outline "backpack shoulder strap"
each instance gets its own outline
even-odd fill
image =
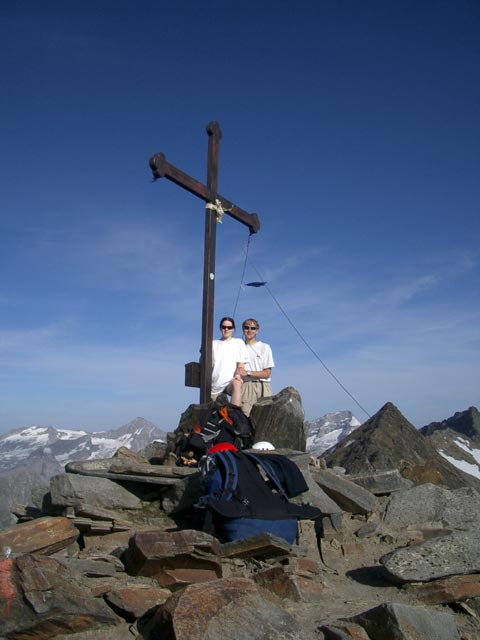
[[[273,467],[266,459],[259,456],[250,452],[245,452],[244,450],[243,455],[251,459],[259,465],[264,471],[267,476],[273,483],[278,492],[288,501],[288,498],[284,489]]]
[[[214,456],[221,462],[223,469],[223,480],[222,499],[231,500],[238,486],[238,465],[231,451],[217,452]]]

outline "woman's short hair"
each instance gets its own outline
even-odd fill
[[[259,322],[255,319],[253,318],[249,318],[245,320],[244,320],[242,324],[242,329],[245,325],[249,325],[253,324],[255,325],[257,330],[261,329],[260,328]]]

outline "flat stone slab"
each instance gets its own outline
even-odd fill
[[[192,530],[174,532],[156,531],[147,531],[138,533],[130,539],[129,546],[123,555],[128,574],[153,577],[160,586],[173,589],[197,582],[207,582],[221,577],[222,573],[220,554],[220,544],[217,539],[204,532]]]
[[[453,576],[448,578],[431,581],[426,583],[414,584],[409,587],[409,593],[413,593],[419,600],[425,604],[432,605],[446,604],[454,602],[461,602],[471,598],[480,598],[480,574],[468,574],[470,575]]]
[[[80,532],[68,518],[60,517],[43,517],[0,531],[0,553],[9,553],[16,554],[35,553],[47,555],[51,555],[67,547],[79,537]]]
[[[101,472],[106,473],[134,475],[140,475],[148,477],[181,478],[198,472],[198,469],[194,469],[186,467],[155,465],[144,463],[128,458],[110,458],[85,461],[73,461],[68,463],[64,469],[69,473],[76,473],[86,475],[91,475]]]
[[[148,611],[164,603],[171,596],[171,592],[166,589],[150,587],[146,585],[122,587],[111,590],[105,596],[106,601],[115,607],[120,610],[136,618],[140,618]]]
[[[221,546],[221,555],[225,558],[269,558],[288,554],[291,548],[290,544],[283,539],[267,533],[262,533],[255,536],[248,537],[237,541],[226,543]]]
[[[308,487],[308,491],[297,496],[290,500],[297,504],[309,504],[320,509],[323,515],[336,514],[341,514],[343,510],[319,485],[314,479],[313,474],[315,469],[310,464],[311,456],[307,453],[297,452],[290,449],[279,449],[278,453],[285,455],[291,459],[298,467],[303,475]]]
[[[357,514],[367,514],[375,510],[377,503],[375,496],[370,492],[347,479],[330,471],[316,468],[311,470],[311,475],[315,481],[327,494],[333,500],[344,510],[350,513]]]
[[[377,496],[386,495],[398,491],[408,489],[413,487],[413,482],[402,477],[398,469],[392,469],[390,470],[380,471],[363,474],[350,474],[344,478],[355,483]]]
[[[381,558],[380,562],[394,580],[401,582],[424,582],[453,575],[462,575],[480,572],[480,531],[468,531],[432,539],[419,544],[397,549]]]
[[[104,478],[84,476],[70,473],[54,476],[50,482],[50,492],[53,505],[62,506],[75,506],[86,504],[107,509],[142,509],[142,504],[139,498],[117,483]]]

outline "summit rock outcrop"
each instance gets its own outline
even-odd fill
[[[371,421],[368,442],[368,463],[352,474],[326,468],[324,459],[315,459],[300,451],[280,450],[300,467],[309,487],[304,500],[324,502],[323,514],[315,521],[299,521],[295,545],[265,533],[225,544],[203,531],[197,508],[199,469],[172,465],[171,456],[162,463],[158,455],[121,449],[111,458],[69,462],[64,473],[53,478],[38,514],[18,507],[19,524],[0,532],[0,638],[8,640],[166,640],[222,640],[226,637],[249,640],[362,640],[397,639],[479,640],[480,634],[480,570],[477,559],[480,494],[462,475],[451,474],[460,487],[449,488],[448,462],[436,469],[436,484],[424,481],[432,474],[414,473],[404,482],[395,466],[383,471],[374,470],[375,464],[395,464],[394,442],[411,434],[411,426],[390,402]],[[428,457],[429,439],[416,432],[425,445],[402,469],[436,463],[435,455]],[[384,428],[383,440],[376,431]]]

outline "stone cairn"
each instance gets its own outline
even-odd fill
[[[68,463],[64,473],[53,477],[41,513],[25,505],[14,509],[20,524],[0,532],[0,639],[141,640],[259,640],[263,639],[400,640],[478,640],[480,632],[480,495],[473,487],[450,488],[429,483],[417,484],[394,468],[351,474],[327,467],[304,452],[306,437],[300,395],[291,387],[255,406],[252,415],[258,440],[272,440],[279,452],[292,458],[304,474],[310,490],[298,498],[322,509],[321,522],[299,521],[297,544],[291,545],[266,533],[225,545],[201,530],[201,514],[195,506],[201,491],[198,469],[172,465],[174,443],[208,407],[193,404],[182,416],[179,427],[166,446],[156,442],[139,455],[122,448],[110,459]]]

